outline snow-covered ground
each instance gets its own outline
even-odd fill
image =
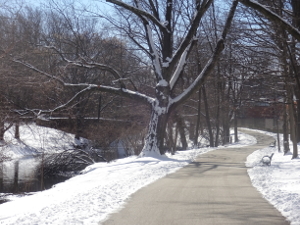
[[[278,152],[277,148],[269,147],[256,151],[247,157],[246,166],[251,167],[248,171],[251,180],[254,187],[256,187],[268,201],[278,209],[291,223],[291,225],[300,225],[300,158],[291,160],[292,156],[291,153],[283,156],[283,152]],[[258,159],[260,159],[266,155],[272,155],[270,154],[275,153],[272,159],[271,166],[261,166]],[[257,130],[256,131],[272,136],[277,139],[276,134],[274,133]],[[290,141],[290,148],[292,151],[292,144]],[[283,138],[280,134],[281,144]],[[283,148],[281,145],[281,151]]]
[[[0,224],[89,224],[97,224],[106,218],[108,214],[120,209],[130,195],[139,189],[162,177],[177,170],[191,162],[198,155],[213,150],[213,148],[203,148],[177,152],[175,155],[168,155],[164,157],[156,158],[146,157],[142,158],[132,157],[121,159],[108,163],[97,163],[86,168],[81,174],[55,186],[51,189],[28,196],[19,198],[12,198],[11,201],[0,205]],[[261,156],[275,150],[274,148],[267,148],[260,152],[256,152],[249,156],[247,162],[248,166],[254,165],[254,168],[249,169],[249,173],[255,186],[259,189],[259,185],[263,187],[265,196],[294,224],[300,224],[299,212],[300,206],[299,189],[300,191],[300,167],[298,159],[291,161],[289,156],[275,155],[271,166],[265,167],[254,164],[261,159]],[[239,147],[246,145],[254,144],[257,140],[247,134],[239,133],[240,143],[233,145],[228,145]],[[44,148],[47,147],[44,141]]]
[[[65,132],[50,128],[39,126],[33,124],[25,125],[25,124],[20,126],[20,140],[14,139],[14,127],[12,127],[5,133],[4,138],[6,144],[0,148],[1,151],[6,152],[8,156],[14,159],[24,157],[22,156],[30,155],[43,152],[47,153],[51,153],[64,150],[69,148],[73,146],[74,140],[74,135]]]

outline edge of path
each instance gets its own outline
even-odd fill
[[[133,194],[121,210],[110,215],[107,220],[99,223],[105,225],[114,225],[118,224],[127,225],[153,225],[166,224],[177,225],[235,224],[259,224],[264,225],[268,224],[277,225],[290,224],[273,205],[272,205],[253,187],[247,172],[247,168],[245,162],[248,155],[255,151],[269,146],[274,140],[271,136],[248,130],[241,130],[242,132],[253,136],[257,139],[257,143],[253,145],[237,148],[221,148],[201,155],[193,162],[175,172],[144,187]]]

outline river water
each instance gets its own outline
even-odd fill
[[[21,159],[0,163],[0,193],[5,193],[20,194],[30,192],[35,192],[40,191],[51,188],[55,184],[66,180],[66,177],[59,177],[43,179],[39,176],[37,169],[41,159],[38,157],[28,156]]]

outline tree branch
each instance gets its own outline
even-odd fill
[[[262,14],[268,19],[276,23],[277,23],[285,29],[295,38],[300,42],[300,31],[286,21],[278,15],[265,7],[265,6],[261,4],[256,1],[250,0],[239,0],[239,2],[240,2],[246,6],[248,6],[258,11]]]
[[[175,67],[180,59],[181,56],[191,42],[195,35],[201,19],[210,6],[212,4],[213,0],[207,0],[202,3],[201,7],[199,7],[193,20],[191,24],[191,26],[186,35],[184,39],[178,49],[175,53],[170,62],[169,65],[171,68]]]
[[[174,72],[170,80],[170,86],[171,90],[173,89],[178,79],[182,73],[186,64],[187,57],[190,51],[192,46],[192,41],[187,47],[181,56],[175,71]]]
[[[155,71],[156,78],[158,82],[164,79],[163,76],[162,71],[160,58],[157,50],[153,39],[153,34],[150,25],[148,21],[143,15],[139,15],[140,18],[143,22],[144,28],[145,26],[146,37],[150,51],[151,55],[151,58],[153,62],[154,71]],[[140,4],[138,2],[138,8],[141,8]]]
[[[231,23],[237,6],[238,4],[238,0],[234,0],[232,4],[231,8],[226,21],[225,26],[222,33],[222,37],[217,43],[217,45],[211,58],[207,63],[201,72],[191,85],[183,92],[178,96],[171,101],[170,106],[172,107],[176,107],[177,106],[190,97],[190,95],[200,87],[211,72],[213,71],[214,67],[218,60],[220,55],[224,48],[224,44],[226,36],[230,28]]]
[[[63,60],[64,61],[72,65],[89,69],[99,68],[98,69],[107,71],[111,73],[115,78],[116,79],[121,79],[122,77],[118,71],[111,67],[107,65],[99,63],[92,62],[88,62],[84,59],[81,56],[81,58],[83,62],[79,61],[72,61],[66,58],[62,52],[54,46],[42,46],[46,48],[55,50],[61,57]],[[120,81],[120,86],[123,88],[125,88],[125,84]]]
[[[68,101],[63,107],[58,107],[54,110],[62,109],[61,108],[65,107],[75,100],[75,98],[84,93],[92,91],[97,91],[110,93],[124,97],[136,100],[146,105],[153,104],[154,100],[154,99],[146,95],[140,93],[136,91],[132,91],[128,89],[124,88],[117,88],[109,86],[95,84],[83,83],[76,84],[68,83],[65,82],[61,79],[53,75],[43,71],[26,62],[21,61],[13,58],[13,62],[21,64],[26,67],[38,73],[51,79],[53,79],[57,81],[61,84],[66,87],[80,87],[83,89],[82,90],[75,94],[75,96]]]
[[[138,16],[143,16],[149,19],[150,20],[161,29],[166,30],[167,32],[171,32],[168,30],[167,30],[166,26],[159,21],[158,18],[157,18],[145,11],[127,4],[123,2],[116,0],[106,0],[106,2],[109,2],[119,6],[128,10],[132,12]]]

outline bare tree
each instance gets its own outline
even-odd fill
[[[177,81],[182,75],[188,57],[197,40],[196,37],[200,22],[213,1],[211,0],[199,1],[177,2],[170,0],[159,3],[151,0],[139,2],[135,1],[132,5],[119,0],[107,0],[111,3],[121,8],[121,12],[127,19],[127,29],[129,38],[138,46],[151,61],[153,70],[152,72],[155,82],[155,87],[153,87],[154,96],[144,94],[140,91],[132,89],[129,76],[106,64],[99,63],[92,57],[88,57],[79,54],[77,58],[71,57],[64,50],[52,43],[46,43],[45,47],[57,53],[65,63],[81,68],[97,69],[108,71],[114,78],[114,82],[115,86],[91,83],[72,83],[56,75],[50,71],[45,71],[31,64],[24,59],[14,59],[15,62],[20,63],[45,76],[50,79],[54,79],[66,87],[81,88],[74,97],[67,103],[56,108],[62,108],[76,99],[76,97],[85,92],[95,91],[106,92],[133,99],[151,107],[151,116],[147,134],[141,156],[150,155],[164,154],[163,146],[164,144],[165,130],[168,118],[171,112],[177,107],[202,85],[207,77],[213,69],[224,47],[224,43],[238,2],[234,0],[230,9],[223,29],[214,49],[212,56],[188,88],[176,95],[173,94]],[[144,32],[139,32],[142,27]],[[177,44],[174,42],[176,37]]]

